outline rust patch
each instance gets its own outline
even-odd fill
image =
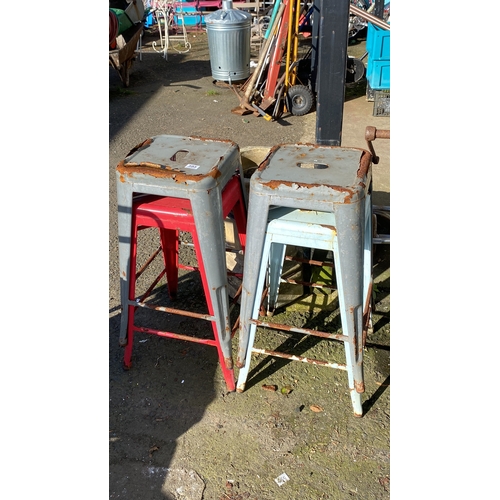
[[[390,139],[390,130],[386,130],[376,129],[376,127],[371,126],[367,126],[365,130],[365,140],[368,142],[373,141],[377,138]]]
[[[376,128],[372,126],[367,126],[365,130],[365,140],[367,141],[371,141],[375,140],[376,134]]]
[[[151,163],[126,163],[123,161],[118,164],[116,169],[121,175],[120,179],[127,177],[132,177],[136,174],[141,174],[156,178],[172,179],[178,183],[184,183],[189,181],[198,182],[208,177],[211,177],[215,179],[219,178],[221,174],[217,167],[212,168],[211,171],[205,174],[185,174],[177,169],[173,169],[170,165],[162,165]],[[124,178],[121,182],[125,182]]]
[[[359,178],[363,178],[367,176],[372,160],[372,154],[364,149],[360,149],[361,152],[362,150],[362,156],[360,160],[360,165],[357,172],[357,177]]]
[[[306,184],[300,183],[281,180],[272,180],[265,182],[261,180],[261,184],[262,184],[271,189],[278,189],[283,185],[288,187],[297,186],[301,188],[307,189],[321,187],[325,187],[337,192],[346,194],[346,199],[345,197],[344,203],[349,204],[355,192],[353,189],[337,186],[326,186],[323,184],[318,183],[312,184]]]
[[[153,141],[153,139],[149,138],[132,148],[127,155],[127,157],[131,156],[131,155],[140,150],[150,145]]]
[[[231,357],[227,357],[229,358],[224,358],[225,367],[228,369],[233,369],[233,361]]]
[[[365,386],[363,381],[356,381],[355,379],[354,383],[355,389],[357,393],[364,393],[365,391]]]
[[[315,184],[307,184],[282,180],[278,180],[262,181],[261,179],[261,183],[265,185],[271,189],[277,189],[284,185],[289,187],[296,186],[307,189],[317,187],[321,187],[325,185],[317,183]],[[353,191],[345,188],[341,188],[337,186],[324,186],[340,192],[345,191],[351,192]]]
[[[197,136],[193,135],[194,136],[189,136],[189,139],[201,140],[205,142],[209,142],[226,143],[232,145],[237,145],[234,141],[226,139],[222,139],[206,138],[201,136]]]
[[[262,385],[262,389],[265,390],[273,392],[276,392],[278,390],[278,386],[276,385]]]

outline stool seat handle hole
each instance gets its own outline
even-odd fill
[[[310,163],[304,163],[300,162],[296,164],[299,168],[310,169],[324,169],[328,168],[328,165],[323,163],[314,163],[308,162]]]
[[[170,159],[170,161],[179,162],[183,161],[185,158],[189,153],[189,151],[184,149],[180,149],[182,150],[178,150]]]

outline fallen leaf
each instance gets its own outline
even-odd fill
[[[282,387],[281,392],[282,394],[286,395],[291,393],[292,391],[292,390],[291,386],[284,386],[286,387]]]
[[[278,387],[275,385],[264,385],[263,384],[262,389],[269,391],[273,391],[273,392],[277,391]]]
[[[314,412],[320,412],[324,411],[322,407],[318,405],[310,405],[310,409]]]
[[[159,447],[155,445],[156,446],[151,447],[149,450],[149,456],[151,457],[153,452],[159,450]]]
[[[382,477],[384,478],[379,478],[379,482],[382,487],[383,487],[386,492],[388,491],[387,486],[389,486],[390,482],[390,481],[389,477]]]

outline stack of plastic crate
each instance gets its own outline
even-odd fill
[[[366,50],[368,53],[368,61],[366,73],[367,83],[367,99],[375,101],[373,116],[389,116],[390,112],[390,31],[368,23],[367,37],[366,42]]]

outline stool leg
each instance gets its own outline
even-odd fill
[[[232,366],[228,366],[227,359],[222,348],[221,336],[219,333],[219,329],[216,321],[212,321],[211,323],[214,336],[216,343],[220,366],[228,389],[232,393],[235,389],[234,370]],[[213,294],[212,294],[207,280],[205,267],[199,240],[195,231],[192,235],[194,245],[197,257],[199,270],[203,285],[205,295],[210,315],[214,316]]]
[[[351,205],[339,205],[335,209],[337,236],[334,241],[334,256],[341,318],[343,332],[349,339],[344,345],[345,349],[349,388],[355,416],[362,416],[362,408],[360,394],[364,392],[362,331],[363,331],[363,279],[364,269],[363,256],[364,252],[365,214],[364,202]]]
[[[240,368],[237,383],[237,392],[244,392],[250,367],[252,350],[255,341],[256,329],[256,325],[250,323],[249,319],[258,319],[261,299],[261,293],[263,290],[267,274],[269,256],[272,245],[270,238],[266,238],[261,259],[256,259],[257,264],[260,260],[260,267],[257,281],[255,285],[256,294],[254,294],[254,303],[250,306],[252,307],[250,316],[240,316],[240,328],[244,328],[248,333],[247,347],[243,365]],[[244,280],[247,272],[244,268]],[[242,297],[242,303],[245,296],[245,293]],[[250,304],[244,304],[248,307]]]
[[[364,253],[363,258],[364,268],[363,291],[363,303],[365,307],[370,304],[371,299],[370,295],[372,290],[373,259],[372,254],[373,237],[372,228],[372,206],[371,193],[367,197],[365,205],[365,223],[364,246]],[[368,312],[369,316],[364,323],[365,327],[371,328],[372,320],[372,312],[370,306]]]
[[[131,368],[132,363],[131,361],[133,346],[134,330],[133,330],[135,311],[135,307],[131,306],[128,306],[128,324],[127,339],[127,343],[124,349],[124,365],[126,369]]]
[[[270,244],[269,256],[268,279],[269,288],[268,293],[267,315],[272,316],[273,315],[277,305],[280,284],[280,280],[283,270],[283,265],[286,253],[286,245],[274,242]]]
[[[133,194],[131,188],[125,183],[121,182],[118,173],[117,184],[118,224],[119,270],[120,272],[120,292],[122,312],[121,317],[119,341],[121,346],[127,345],[127,334],[128,320],[127,305],[129,293],[129,282],[130,260],[132,225],[132,208]]]
[[[215,318],[216,332],[222,355],[221,364],[230,371],[232,380],[226,380],[228,390],[234,391],[235,387],[234,383],[232,350],[231,341],[231,328],[229,316],[229,300],[228,295],[226,257],[221,194],[216,188],[209,191],[198,192],[191,200],[193,215],[195,222],[200,255],[198,264],[203,266],[202,276],[206,277],[207,285],[207,300],[209,297],[213,309],[211,313]]]
[[[259,279],[259,268],[261,263],[264,246],[269,207],[266,200],[261,196],[254,194],[251,190],[250,195],[247,228],[246,234],[252,236],[247,239],[245,251],[244,270],[240,310],[240,322],[238,351],[236,364],[238,368],[242,368],[245,364],[247,356],[249,342],[249,319],[253,316],[254,305],[256,300],[260,301],[260,292],[261,288],[258,292],[256,286]],[[255,297],[259,294],[258,298]]]
[[[130,264],[129,281],[128,298],[130,302],[135,300],[136,286],[137,245],[138,229],[134,215],[132,218],[132,233],[130,249]],[[127,305],[126,309],[124,309],[122,314],[127,316],[128,321],[127,326],[127,338],[126,336],[127,343],[124,350],[124,365],[128,370],[132,365],[131,361],[133,348],[134,328],[135,306],[131,305]]]
[[[178,287],[178,258],[179,236],[179,231],[171,229],[167,229],[159,228],[160,238],[163,254],[169,296],[172,300],[176,299]]]

